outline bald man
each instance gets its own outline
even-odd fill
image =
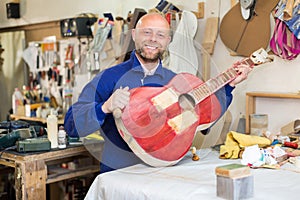
[[[159,87],[166,85],[176,74],[162,66],[161,58],[171,40],[169,24],[163,16],[157,13],[150,13],[141,17],[132,33],[132,37],[135,43],[135,49],[131,54],[129,60],[100,72],[98,75],[85,86],[80,95],[77,102],[72,105],[65,116],[65,130],[69,136],[76,136],[83,137],[99,130],[105,141],[100,163],[100,172],[102,173],[140,163],[142,162],[132,151],[120,135],[117,129],[114,118],[112,114],[115,109],[122,109],[129,103],[130,97],[130,89],[144,86]],[[232,100],[232,92],[234,85],[246,78],[247,71],[241,66],[241,75],[235,80],[228,84],[217,94],[219,100],[222,108],[222,114],[226,111]]]

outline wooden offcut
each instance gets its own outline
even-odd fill
[[[202,42],[202,45],[205,50],[210,54],[213,54],[217,36],[218,32],[218,28],[219,18],[217,17],[211,17],[207,19],[205,29],[204,38]]]
[[[204,18],[204,2],[199,2],[198,5],[198,11],[193,11],[193,12],[195,15],[197,19],[201,19]]]
[[[216,175],[221,176],[232,178],[239,178],[251,175],[250,170],[250,168],[248,166],[240,164],[227,164],[229,165],[225,165],[216,167],[215,171]]]
[[[210,66],[211,60],[210,55],[212,55],[214,51],[214,47],[215,45],[218,32],[218,26],[219,18],[217,17],[211,17],[207,19],[205,29],[204,37],[202,43],[202,47],[204,48],[205,52],[203,52],[202,57],[202,78],[205,82],[206,81],[210,79],[211,72],[211,68]]]

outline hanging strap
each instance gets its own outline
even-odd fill
[[[276,17],[276,22],[274,30],[274,33],[270,41],[270,47],[274,53],[284,59],[291,60],[296,58],[300,52],[300,40],[297,39],[294,34],[291,33],[287,28],[285,23],[281,20],[277,18]]]

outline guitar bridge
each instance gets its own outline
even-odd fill
[[[176,134],[180,134],[181,133],[187,128],[191,126],[196,122],[198,121],[198,116],[195,114],[196,113],[189,110],[187,110],[185,111],[173,118],[168,120],[168,125],[174,130]]]

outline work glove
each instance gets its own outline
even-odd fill
[[[126,88],[121,88],[116,90],[103,105],[102,108],[103,112],[107,113],[111,113],[118,109],[123,109],[129,102],[130,96],[129,87],[124,87]]]

